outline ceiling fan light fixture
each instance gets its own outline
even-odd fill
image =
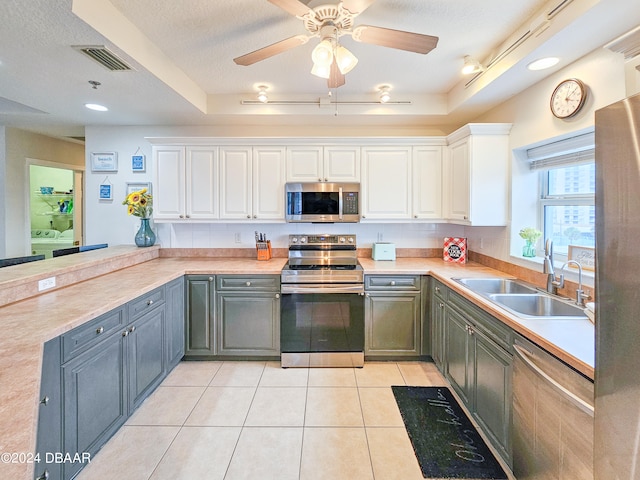
[[[483,72],[484,68],[481,63],[476,60],[468,55],[464,55],[464,65],[462,69],[462,73],[466,75],[476,73]]]
[[[390,87],[388,86],[383,86],[379,88],[380,93],[379,94],[379,99],[380,103],[387,103],[390,99]]]
[[[311,74],[321,78],[328,79],[330,78],[331,69],[331,65],[320,65],[316,63],[315,62],[311,70]]]
[[[312,58],[314,65],[325,66],[330,66],[333,61],[333,46],[330,40],[326,39],[320,42],[312,51]]]
[[[264,103],[268,103],[267,87],[263,86],[257,87],[259,88],[257,97],[260,102]]]
[[[353,53],[341,45],[338,45],[336,49],[336,60],[338,67],[340,71],[343,75],[348,73],[355,67],[358,62],[358,60]]]

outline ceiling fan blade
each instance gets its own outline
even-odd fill
[[[291,14],[297,17],[301,17],[310,12],[314,15],[313,11],[309,7],[298,0],[267,0],[271,3],[277,6]]]
[[[330,69],[330,75],[327,81],[328,88],[337,88],[345,84],[346,80],[344,75],[340,71],[335,59],[334,59]]]
[[[370,6],[375,0],[343,0],[342,4],[344,9],[348,10],[351,14],[356,15],[360,14]]]
[[[353,29],[352,35],[353,39],[360,42],[373,44],[417,53],[426,54],[436,47],[439,39],[438,37],[409,32],[373,26],[363,25]]]
[[[247,66],[263,60],[288,50],[307,43],[310,38],[304,35],[298,35],[275,43],[239,57],[235,58],[234,62],[239,65]]]

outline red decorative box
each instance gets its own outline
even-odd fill
[[[467,263],[467,239],[459,237],[444,237],[444,244],[443,255],[444,261],[459,263]]]

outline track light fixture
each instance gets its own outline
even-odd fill
[[[384,85],[379,88],[379,97],[380,103],[385,103],[389,102],[390,98],[390,88],[388,85]]]
[[[467,74],[472,74],[482,72],[484,68],[481,63],[476,60],[468,55],[464,55],[464,65],[462,69],[462,73],[466,75]]]
[[[260,102],[264,103],[268,103],[267,87],[265,86],[259,86],[258,89],[258,93],[257,97]]]

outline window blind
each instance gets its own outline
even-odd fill
[[[588,163],[595,161],[595,135],[593,131],[588,133],[579,135],[555,142],[528,149],[526,153],[532,170],[536,170],[554,168],[564,166]]]

